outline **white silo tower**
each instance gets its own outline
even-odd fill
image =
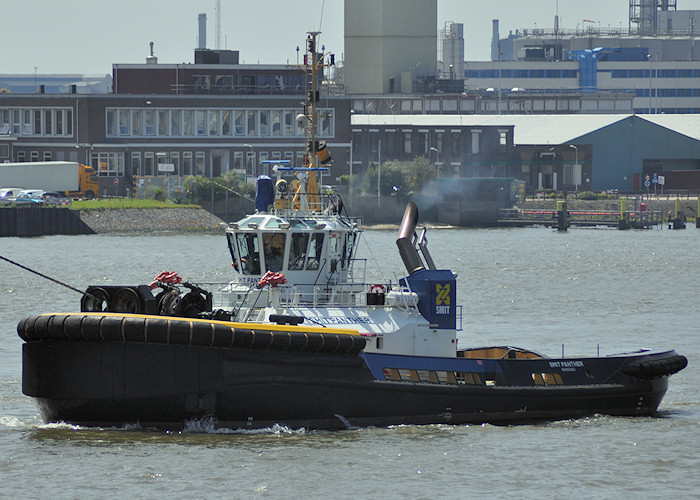
[[[442,70],[442,77],[452,79],[464,79],[464,48],[463,25],[462,23],[447,22],[442,32],[442,61],[443,65]]]
[[[436,76],[437,44],[437,0],[345,0],[344,6],[345,46],[344,68],[346,89],[349,94],[411,93],[414,79]]]

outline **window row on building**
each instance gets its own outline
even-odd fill
[[[657,89],[636,89],[636,97],[649,97],[650,91],[652,97],[700,97],[700,88],[695,89],[685,88],[661,88]]]
[[[257,109],[236,109],[128,108],[106,108],[106,135],[111,138],[118,137],[288,137],[303,137],[305,133],[302,121],[295,119],[300,111],[292,109],[261,110]],[[335,118],[333,109],[322,109],[318,111],[319,120],[317,132],[318,137],[329,138],[335,136]]]
[[[499,69],[475,69],[465,71],[465,77],[479,79],[508,78],[550,78],[554,79],[571,78],[578,78],[579,70],[573,69],[501,69],[499,74]],[[598,73],[610,73],[611,78],[650,78],[650,72],[652,78],[700,78],[700,70],[690,69],[650,69],[614,69],[608,70],[602,69],[598,69]]]
[[[228,75],[215,75],[201,74],[192,76],[192,84],[195,89],[201,91],[219,90],[225,93],[229,93],[239,89],[251,89],[277,91],[299,91],[305,87],[304,75],[300,73],[296,74],[256,74]]]
[[[660,107],[651,109],[647,107],[648,108],[634,108],[634,113],[637,114],[700,114],[700,108],[672,108]]]
[[[660,69],[656,70],[650,69],[619,69],[615,70],[609,70],[612,78],[650,78],[650,73],[652,78],[700,78],[700,70],[688,69]]]
[[[27,161],[31,162],[48,161],[54,161],[53,154],[51,151],[43,151],[42,155],[37,151],[33,150],[29,152],[28,158],[25,151],[19,150],[16,155],[16,162],[23,162]]]
[[[24,107],[22,108],[0,108],[0,134],[11,134],[19,136],[57,136],[64,137],[73,135],[73,108],[48,108]]]
[[[472,78],[553,78],[559,79],[566,78],[578,78],[578,70],[574,69],[504,69],[500,70],[500,77],[498,69],[476,69],[474,70],[465,70],[465,76],[467,79]]]
[[[409,129],[386,129],[381,132],[377,129],[369,129],[368,133],[353,128],[353,153],[358,154],[367,153],[370,157],[375,154],[379,162],[379,151],[383,153],[386,159],[392,159],[397,156],[409,157],[414,156],[430,156],[431,153],[435,153],[434,160],[438,161],[441,154],[454,158],[466,153],[473,155],[481,155],[482,129],[470,129],[468,143],[464,146],[463,131],[459,129],[447,131],[443,129],[437,129],[432,132],[427,129],[420,129],[416,131]],[[505,148],[509,143],[509,129],[498,129],[498,146]]]
[[[222,160],[219,172],[213,170],[213,162],[206,159],[212,153],[207,151],[132,151],[129,157],[125,152],[92,152],[91,157],[91,164],[100,176],[123,176],[128,174],[139,177],[162,176],[186,177],[191,175],[200,176],[219,176],[229,170],[234,170],[248,177],[254,177],[262,174],[271,175],[271,165],[262,165],[263,161],[287,160],[292,164],[301,165],[304,159],[304,151],[237,151],[227,152],[221,156]],[[49,157],[43,161],[52,160],[48,152]]]

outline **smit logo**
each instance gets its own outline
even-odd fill
[[[436,284],[436,290],[437,294],[436,301],[436,305],[440,305],[442,304],[446,305],[450,305],[450,295],[449,297],[450,289],[450,283],[444,285]]]

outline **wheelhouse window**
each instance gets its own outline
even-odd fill
[[[304,269],[304,263],[309,236],[308,233],[293,233],[292,236],[288,260],[287,269],[290,270],[300,270]]]
[[[341,257],[341,268],[347,268],[352,258],[354,239],[355,236],[354,233],[348,233],[343,249]]]
[[[309,244],[307,264],[306,267],[307,270],[314,270],[318,269],[322,253],[324,238],[324,233],[313,233],[311,236],[311,240]]]
[[[265,269],[268,271],[278,272],[282,270],[284,262],[284,255],[286,240],[286,234],[281,232],[274,232],[272,233],[264,233],[262,238],[265,262]]]
[[[234,265],[243,275],[259,275],[261,270],[260,264],[259,243],[258,237],[256,233],[238,233],[236,236],[239,258],[238,262],[234,261]]]

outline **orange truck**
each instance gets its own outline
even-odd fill
[[[99,184],[95,171],[92,167],[80,164],[76,162],[51,161],[43,162],[0,163],[0,186],[20,186],[26,189],[38,189],[46,191],[53,191],[64,192],[68,196],[75,198],[84,198],[91,199],[96,197],[99,192]]]

